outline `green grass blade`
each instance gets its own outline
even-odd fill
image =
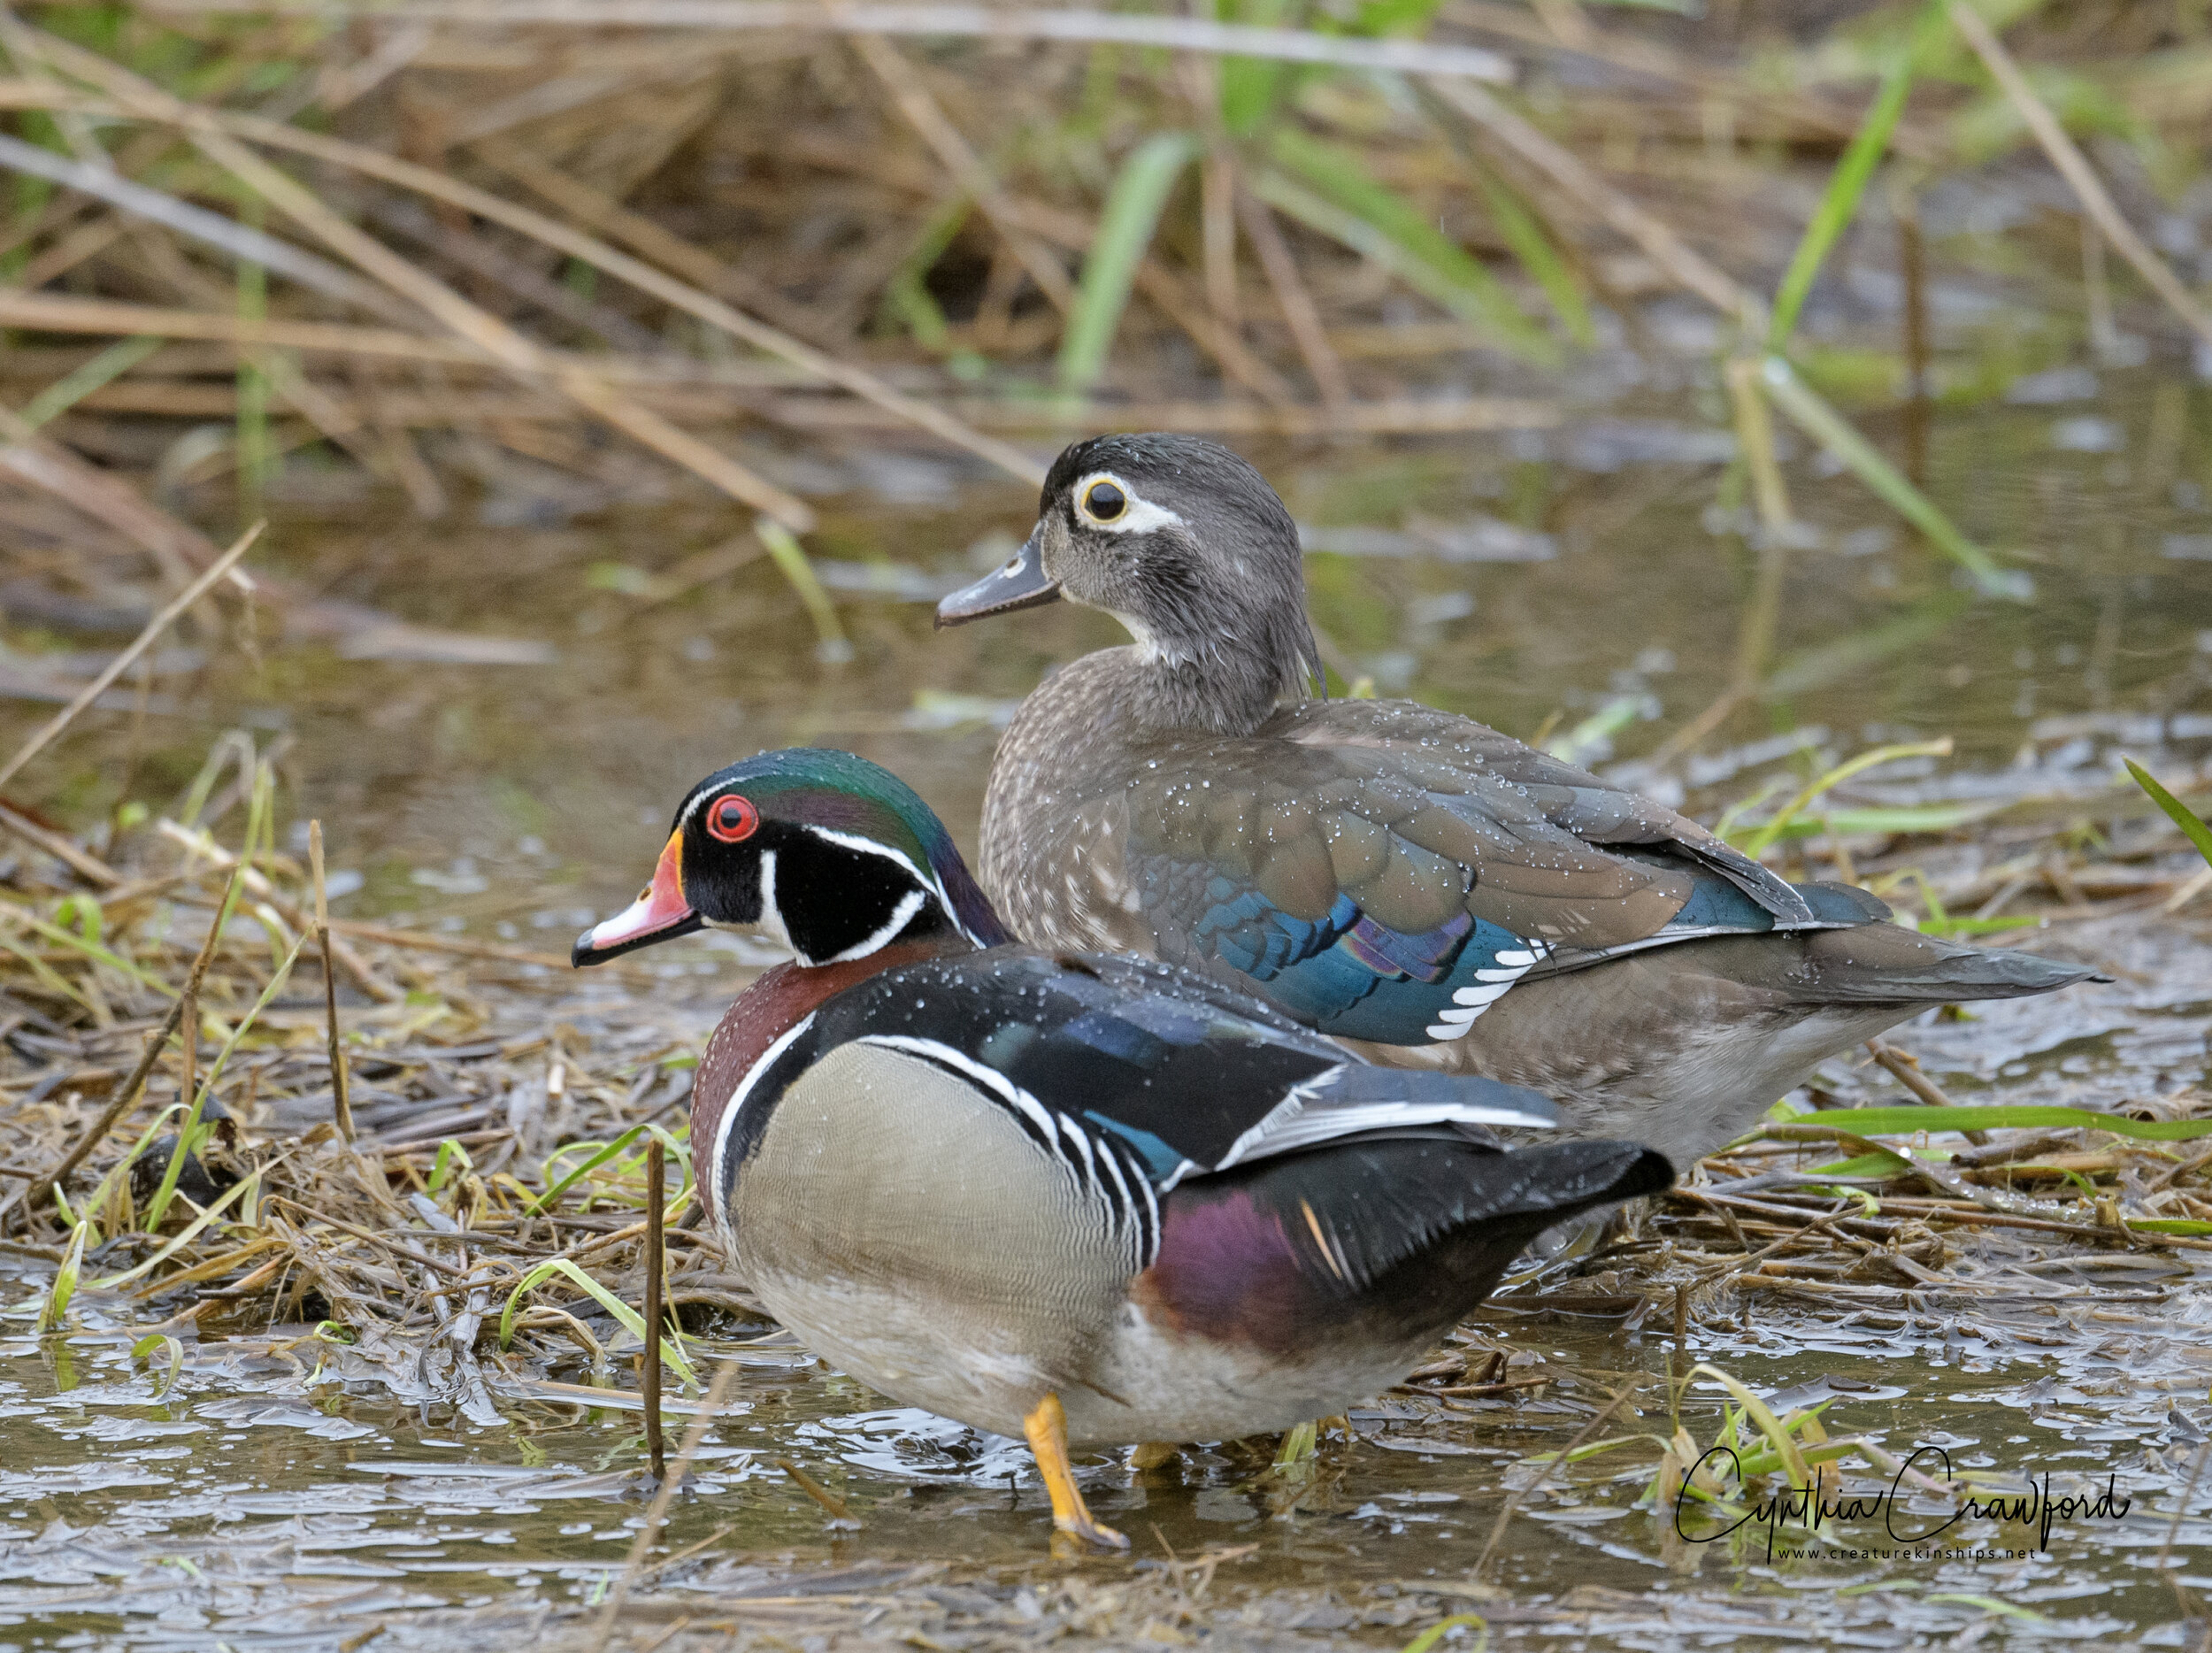
[[[1657,1443],[1663,1449],[1667,1443],[1661,1438],[1647,1434],[1635,1434],[1606,1438],[1578,1448],[1564,1456],[1568,1465],[1578,1464],[1623,1446]],[[1555,1464],[1560,1461],[1560,1454],[1555,1450],[1527,1455],[1521,1462],[1527,1465]]]
[[[1809,1168],[1804,1174],[1809,1176],[1860,1178],[1889,1177],[1911,1170],[1911,1165],[1903,1157],[1886,1149],[1878,1149],[1873,1152],[1859,1155],[1849,1159]]]
[[[1454,1629],[1472,1629],[1476,1638],[1468,1648],[1468,1653],[1486,1653],[1490,1639],[1489,1626],[1485,1617],[1474,1612],[1463,1612],[1449,1616],[1425,1628],[1401,1649],[1399,1653],[1430,1653]]]
[[[1923,1602],[1931,1603],[1946,1603],[1976,1607],[1988,1613],[2001,1615],[2033,1623],[2049,1623],[2047,1617],[2032,1610],[1985,1595],[1945,1592],[1930,1594],[1922,1597]]]
[[[1786,348],[1805,301],[1824,260],[1855,216],[1866,185],[1884,155],[1908,96],[1913,77],[1909,61],[1893,66],[1885,76],[1869,113],[1842,156],[1778,290],[1766,348],[1778,353]]]
[[[209,1069],[178,1132],[177,1140],[160,1185],[149,1205],[143,1226],[148,1234],[157,1230],[172,1199],[186,1157],[199,1135],[204,1109],[227,1064],[241,1040],[283,988],[307,938],[303,933],[296,942],[260,996],[232,1030]]]
[[[572,1262],[565,1258],[553,1258],[528,1272],[511,1294],[502,1315],[499,1328],[499,1347],[507,1348],[511,1339],[513,1321],[522,1296],[557,1272],[582,1289],[642,1343],[647,1334],[643,1317]],[[696,1386],[697,1375],[679,1346],[680,1334],[675,1342],[663,1336],[660,1345],[664,1362],[687,1384]]]
[[[2039,926],[2044,921],[2039,915],[2025,915],[1982,919],[1969,917],[1947,918],[1939,921],[1932,919],[1918,926],[1920,933],[1954,938],[1957,937],[1999,934],[2008,930]]]
[[[190,1245],[199,1234],[233,1204],[257,1191],[265,1167],[257,1168],[217,1199],[177,1235],[151,1256],[129,1269],[89,1283],[92,1289],[111,1290],[140,1278]]]
[[[853,648],[842,631],[835,609],[796,538],[780,524],[764,517],[756,519],[753,530],[807,611],[818,634],[817,656],[826,663],[850,660]]]
[[[79,989],[56,971],[35,950],[5,935],[0,935],[0,949],[18,958],[30,970],[42,987],[89,1011],[90,1003]]]
[[[1947,833],[2004,809],[2004,800],[1985,800],[1975,803],[1825,811],[1816,819],[1797,818],[1778,830],[1775,841],[1790,841],[1831,833],[1839,835],[1869,834],[1925,834]],[[1745,827],[1736,834],[1739,838],[1754,828]]]
[[[1441,0],[1362,0],[1352,23],[1353,33],[1367,36],[1407,35],[1418,36],[1425,34],[1441,6]]]
[[[1984,1106],[1869,1108],[1793,1114],[1787,1123],[1842,1126],[1856,1137],[1997,1129],[2096,1129],[2138,1140],[2159,1142],[2192,1141],[2212,1134],[2212,1119],[2150,1121],[2077,1108],[2035,1104],[2002,1104]],[[1744,1140],[1756,1140],[1765,1133],[1763,1127]]]
[[[1102,373],[1140,264],[1151,242],[1172,188],[1186,165],[1201,152],[1200,141],[1187,133],[1168,131],[1149,137],[1125,159],[1107,197],[1067,321],[1057,364],[1057,380],[1064,391],[1087,391]]]
[[[1285,126],[1271,137],[1271,152],[1283,172],[1262,172],[1255,186],[1267,202],[1384,267],[1503,347],[1532,361],[1552,365],[1560,358],[1557,346],[1524,313],[1497,276],[1435,227],[1422,209],[1373,178],[1353,151]]]
[[[648,1126],[639,1125],[625,1132],[611,1142],[597,1148],[586,1160],[563,1174],[525,1207],[525,1215],[534,1215],[556,1203],[569,1188],[592,1171],[615,1158],[646,1133]],[[586,1143],[572,1143],[565,1146],[549,1160],[549,1167],[563,1155],[592,1145]]]
[[[1885,155],[1909,96],[1924,43],[1939,36],[1945,29],[1944,0],[1936,0],[1924,10],[1880,83],[1871,107],[1837,165],[1778,290],[1767,344],[1770,352],[1786,350],[1805,300],[1826,258],[1855,217],[1867,185]]]
[[[36,1333],[41,1335],[61,1328],[68,1306],[79,1284],[84,1251],[91,1227],[89,1220],[79,1220],[73,1228],[70,1242],[54,1277],[36,1321]]]
[[[680,1141],[662,1126],[649,1124],[634,1126],[610,1143],[603,1145],[587,1142],[566,1143],[546,1161],[548,1172],[567,1154],[591,1149],[585,1161],[565,1172],[525,1207],[525,1215],[534,1215],[555,1204],[572,1186],[593,1171],[611,1161],[648,1134],[659,1138],[680,1171],[679,1203],[691,1192],[690,1157],[687,1144]]]
[[[1317,1425],[1310,1421],[1295,1426],[1283,1435],[1272,1468],[1277,1473],[1303,1475],[1310,1473],[1312,1461],[1317,1455]]]
[[[941,355],[949,346],[949,324],[940,304],[926,286],[926,279],[966,222],[972,211],[972,199],[964,195],[954,197],[940,208],[925,225],[910,250],[885,286],[883,311],[905,327],[921,348]]]
[[[2208,864],[2212,864],[2212,828],[2139,765],[2131,758],[2123,757],[2123,762],[2137,783],[2177,826]]]
[[[117,342],[32,397],[20,410],[19,418],[28,427],[38,428],[141,363],[168,341],[157,335],[139,335]]]
[[[133,1344],[131,1352],[133,1359],[146,1359],[150,1366],[153,1355],[157,1352],[165,1353],[167,1359],[166,1374],[156,1380],[154,1400],[163,1400],[174,1389],[183,1365],[184,1351],[180,1342],[175,1336],[156,1334],[142,1337]]]
[[[1984,593],[2024,602],[2033,596],[2032,581],[2023,572],[2002,569],[1986,551],[1966,538],[1947,517],[1832,407],[1801,381],[1789,364],[1778,356],[1768,356],[1763,364],[1761,380],[1765,392],[1786,414],[1856,474],[1871,489],[1969,573]]]
[[[1581,287],[1531,210],[1502,180],[1485,168],[1479,175],[1493,219],[1515,258],[1540,288],[1575,343],[1588,349],[1596,343],[1596,333]]]
[[[114,1196],[118,1185],[127,1177],[132,1166],[173,1117],[184,1111],[187,1104],[178,1101],[165,1105],[157,1111],[130,1148],[103,1178],[84,1203],[87,1212],[104,1211]]]
[[[463,1173],[473,1172],[474,1169],[472,1158],[457,1140],[449,1138],[441,1142],[426,1186],[426,1191],[434,1196],[442,1190],[454,1172],[457,1164]]]
[[[1709,1364],[1701,1363],[1693,1368],[1694,1374],[1703,1374],[1717,1380],[1740,1404],[1772,1449],[1793,1488],[1801,1488],[1810,1485],[1813,1475],[1803,1457],[1801,1445],[1761,1400],[1742,1382]]]
[[[1916,757],[1943,757],[1950,755],[1954,742],[1947,737],[1932,742],[1881,746],[1864,752],[1816,778],[1769,821],[1747,834],[1740,847],[1748,857],[1756,860],[1805,809],[1826,791],[1864,771],[1892,761]]]
[[[7,914],[43,937],[117,971],[136,982],[173,1000],[177,991],[136,965],[88,939],[84,935],[47,921],[27,911],[9,908]]]
[[[1299,66],[1278,60],[1225,56],[1218,60],[1219,107],[1225,130],[1234,138],[1248,138],[1265,126],[1305,78]],[[1297,0],[1217,0],[1217,4],[1198,5],[1196,14],[1249,26],[1280,27],[1293,24]]]
[[[1548,742],[1543,749],[1547,755],[1564,762],[1579,764],[1589,760],[1594,752],[1601,754],[1611,737],[1634,723],[1642,714],[1646,696],[1641,693],[1618,695],[1568,732]]]

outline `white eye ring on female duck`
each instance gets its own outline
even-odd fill
[[[1072,492],[1079,513],[1087,525],[1112,533],[1148,532],[1171,526],[1187,527],[1187,520],[1174,511],[1146,500],[1119,477],[1105,471],[1086,475],[1077,482]],[[1102,481],[1119,490],[1125,503],[1120,513],[1110,519],[1093,516],[1087,503],[1091,489]]]

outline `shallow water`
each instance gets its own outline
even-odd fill
[[[1678,1357],[1669,1337],[1571,1319],[1490,1315],[1479,1328],[1560,1380],[1447,1415],[1440,1403],[1398,1395],[1353,1414],[1358,1442],[1325,1444],[1310,1481],[1272,1475],[1263,1452],[1216,1449],[1145,1473],[1102,1464],[1085,1475],[1095,1513],[1129,1532],[1150,1563],[1223,1553],[1211,1611],[1236,1619],[1269,1603],[1311,1633],[1348,1631],[1451,1595],[1501,1622],[1596,1613],[1606,1641],[1645,1647],[1747,1634],[1839,1645],[1904,1646],[1970,1632],[2185,1646],[2158,1558],[2170,1539],[2188,1587],[2212,1588],[2212,1520],[2170,1521],[2208,1424],[2204,1299],[2152,1270],[2058,1303],[2006,1303],[1842,1323],[1763,1315],[1749,1331],[1702,1328]],[[13,1447],[0,1487],[0,1639],[18,1646],[342,1647],[383,1626],[400,1645],[459,1646],[468,1610],[543,1608],[564,1619],[605,1592],[643,1520],[635,1414],[519,1403],[509,1427],[484,1433],[313,1377],[315,1346],[291,1335],[203,1345],[165,1395],[119,1339],[0,1344],[0,1421]],[[1061,1575],[1125,1573],[1128,1561],[1046,1562],[1044,1501],[1021,1449],[881,1403],[850,1380],[791,1357],[793,1365],[749,1365],[665,1532],[669,1554],[700,1547],[637,1592],[666,1622],[683,1612],[772,1626],[742,1601],[821,1590],[898,1603],[914,1568],[935,1563],[994,1593],[1020,1629],[1020,1596]],[[2048,1478],[2057,1495],[2116,1490],[2114,1511],[2057,1521],[2046,1552],[2027,1556],[2023,1529],[1970,1519],[1942,1533],[1944,1557],[1833,1558],[1939,1528],[1941,1505],[1904,1504],[1890,1518],[1831,1523],[1810,1557],[1803,1533],[1781,1534],[1770,1561],[1763,1526],[1694,1544],[1635,1505],[1653,1472],[1650,1450],[1624,1448],[1579,1466],[1573,1488],[1529,1495],[1479,1588],[1469,1577],[1525,1455],[1559,1448],[1631,1372],[1661,1379],[1627,1432],[1667,1432],[1670,1365],[1711,1359],[1787,1404],[1830,1397],[1831,1434],[1864,1434],[1898,1454],[1939,1445],[1957,1474]],[[1719,1387],[1695,1378],[1680,1392],[1679,1419],[1704,1445],[1717,1426]],[[790,1457],[846,1499],[855,1524],[832,1522],[774,1463]],[[850,1628],[825,1603],[809,1629]]]
[[[1263,1452],[1227,1447],[1141,1474],[1102,1462],[1088,1476],[1097,1514],[1132,1534],[1140,1561],[1048,1562],[1043,1499],[1022,1450],[902,1411],[800,1356],[757,1348],[672,1515],[666,1551],[700,1550],[641,1585],[624,1626],[638,1647],[688,1617],[671,1647],[859,1641],[1009,1646],[1067,1636],[1256,1647],[1341,1641],[1394,1648],[1445,1613],[1479,1611],[1507,1639],[1660,1647],[1772,1641],[1882,1647],[2025,1639],[2194,1644],[2159,1557],[2208,1589],[2206,1518],[2172,1519],[2212,1419],[2211,1304],[2182,1263],[2019,1249],[1987,1292],[1919,1294],[1879,1310],[1766,1295],[1748,1324],[1698,1322],[1679,1351],[1660,1323],[1492,1313],[1475,1330],[1553,1382],[1461,1405],[1398,1395],[1361,1412],[1303,1482],[1272,1475]],[[725,513],[697,504],[578,514],[520,481],[459,525],[416,525],[383,499],[310,508],[296,478],[272,559],[312,585],[421,621],[550,643],[550,665],[490,667],[345,660],[325,645],[224,652],[162,689],[138,758],[142,798],[180,795],[223,729],[283,741],[287,817],[321,816],[353,890],[339,907],[563,952],[575,930],[635,890],[678,796],[705,771],[769,745],[847,745],[906,774],[971,843],[994,725],[1051,664],[1118,640],[1111,621],[1063,607],[933,636],[927,602],[1025,533],[1033,501],[932,455],[858,451],[811,465],[853,659],[824,665],[799,607],[766,562],[668,603],[623,590],[732,532]],[[488,1431],[335,1376],[338,1354],[292,1328],[192,1344],[175,1390],[160,1395],[112,1301],[70,1338],[0,1343],[0,1646],[447,1647],[580,1634],[643,1518],[635,1415],[508,1397],[508,1426]],[[1955,734],[1955,764],[1885,772],[1862,800],[2009,802],[2032,839],[2104,785],[2121,749],[2182,775],[2212,748],[2212,390],[2145,371],[2106,374],[2088,402],[1993,404],[1938,422],[1935,487],[1971,532],[2034,573],[2032,604],[1971,597],[1854,485],[1801,454],[1789,480],[1809,535],[1785,560],[1769,696],[1687,766],[1686,803],[1703,811],[1867,742]],[[1717,447],[1694,382],[1592,409],[1556,432],[1377,448],[1256,450],[1321,548],[1308,559],[1317,618],[1354,673],[1526,736],[1624,709],[1576,748],[1581,762],[1630,764],[1726,687],[1759,560],[1712,506]],[[1774,1559],[1749,1537],[1687,1545],[1637,1510],[1656,1449],[1617,1448],[1525,1498],[1480,1582],[1470,1574],[1527,1455],[1564,1446],[1633,1372],[1660,1379],[1607,1434],[1668,1434],[1668,1374],[1699,1359],[1803,1402],[1827,1384],[1829,1433],[1947,1449],[1960,1471],[2051,1478],[2057,1493],[2113,1485],[2130,1512],[2062,1522],[2032,1558]],[[2054,940],[2121,968],[2115,985],[1905,1034],[1964,1094],[2104,1105],[2205,1082],[2212,973],[2196,927],[2135,920]],[[25,792],[79,823],[111,805],[132,739],[127,715],[102,712],[33,770]],[[795,1460],[849,1500],[858,1527],[836,1528],[775,1464]],[[1717,1428],[1722,1392],[1696,1378],[1678,1406],[1701,1446]],[[703,1030],[730,977],[669,983]],[[46,711],[17,702],[0,710],[9,743]],[[1839,1542],[1885,1543],[1879,1521],[1844,1523]],[[1931,876],[1981,850],[1929,846]],[[58,641],[18,625],[19,650]]]

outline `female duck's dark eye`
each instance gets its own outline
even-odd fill
[[[1094,519],[1109,523],[1122,515],[1126,506],[1126,496],[1119,487],[1110,481],[1100,481],[1093,483],[1083,496],[1086,512]]]
[[[715,801],[707,813],[706,826],[710,835],[721,842],[733,843],[749,837],[759,826],[757,810],[745,797],[726,796]]]

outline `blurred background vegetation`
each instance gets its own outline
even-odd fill
[[[89,742],[39,755],[17,787],[75,828],[119,833],[134,784],[183,794],[218,733],[289,745],[370,826],[434,840],[537,840],[554,790],[609,843],[691,764],[784,738],[876,742],[969,819],[994,721],[1052,659],[1110,635],[1077,615],[930,642],[926,603],[1020,532],[1042,466],[1061,442],[1110,427],[1199,430],[1254,452],[1300,514],[1333,678],[1458,705],[1586,763],[1632,755],[1634,782],[1676,799],[1778,762],[1813,775],[1858,746],[1955,732],[1975,759],[2001,763],[2048,712],[2185,714],[2203,692],[2212,350],[2212,5],[2203,1],[1235,0],[1173,11],[722,0],[166,0],[0,13],[0,556],[11,646],[0,678],[27,723],[106,657],[82,639],[137,627],[246,525],[268,517],[250,596],[224,588],[104,697]]]

